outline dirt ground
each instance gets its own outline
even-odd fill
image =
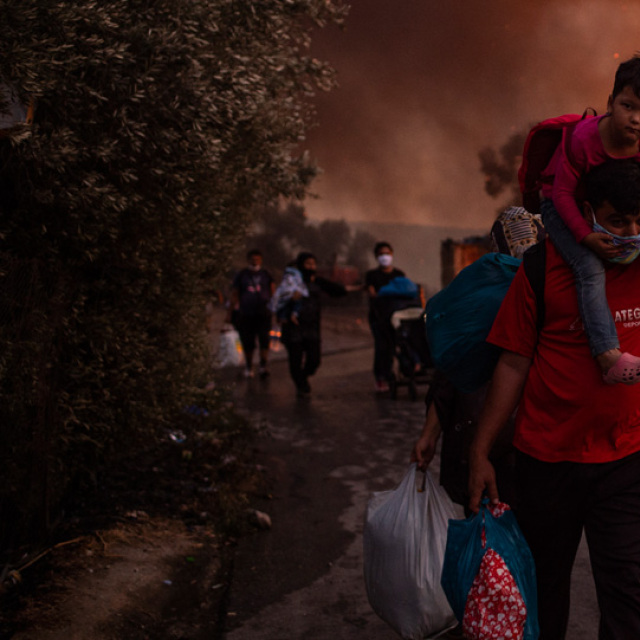
[[[124,524],[51,551],[45,564],[36,570],[41,580],[24,599],[21,610],[15,616],[15,634],[4,636],[22,640],[112,640],[124,638],[211,638],[215,636],[219,608],[224,594],[223,584],[216,582],[223,577],[218,544],[205,532],[187,532],[182,524],[164,520],[156,520],[138,524]]]
[[[150,517],[143,511],[132,511],[122,518],[115,517],[106,527],[61,542],[33,558],[5,578],[1,595],[0,638],[19,640],[159,640],[169,639],[210,640],[222,637],[236,537],[215,533],[216,527],[202,514],[203,524],[194,524],[192,517]],[[253,513],[248,510],[239,535],[261,535],[261,530]]]
[[[232,613],[227,611],[235,548],[242,536],[262,536],[266,527],[250,508],[251,502],[269,495],[273,478],[253,460],[251,441],[238,443],[232,454],[224,456],[221,470],[212,461],[221,459],[215,441],[187,441],[181,444],[168,441],[144,453],[141,459],[130,460],[114,475],[114,484],[103,490],[102,503],[65,525],[58,533],[57,544],[25,556],[23,561],[0,569],[0,640],[214,640],[222,638]],[[368,339],[368,331],[361,319],[361,310],[329,311],[325,318],[326,329],[344,340]],[[239,505],[220,504],[232,492],[241,498]],[[220,510],[234,513],[233,523],[219,521]],[[211,486],[224,487],[219,493],[211,493]]]
[[[234,549],[240,536],[260,534],[261,528],[249,506],[252,496],[262,494],[266,474],[252,463],[250,446],[239,442],[234,453],[226,453],[222,460],[215,440],[197,441],[195,433],[180,444],[168,439],[118,468],[97,503],[79,511],[56,530],[57,543],[38,551],[33,550],[4,570],[0,582],[0,640],[162,640],[169,639],[209,640],[221,638]]]

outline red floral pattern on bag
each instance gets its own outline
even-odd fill
[[[485,554],[466,601],[463,623],[463,631],[467,640],[519,640],[523,638],[527,612],[524,600],[511,573],[500,555],[491,548]]]
[[[496,502],[498,503],[488,505],[488,509],[494,518],[498,518],[502,516],[506,512],[511,510],[510,506],[506,503],[500,502]]]

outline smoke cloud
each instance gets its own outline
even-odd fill
[[[307,213],[313,218],[343,218],[349,221],[389,222],[488,229],[502,203],[486,195],[478,158],[481,148],[502,146],[511,133],[526,130],[530,124],[561,113],[582,112],[588,105],[603,113],[617,65],[640,49],[636,26],[640,23],[640,5],[616,0],[539,0],[531,3],[520,0],[400,0],[353,0],[345,32],[330,27],[315,34],[312,54],[331,63],[338,72],[339,89],[317,96],[319,126],[309,133],[306,146],[325,173],[312,186],[320,198],[307,201]]]

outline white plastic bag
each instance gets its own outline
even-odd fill
[[[368,503],[363,536],[365,581],[368,598],[373,610],[405,640],[420,640],[434,637],[456,626],[457,622],[440,583],[449,519],[460,517],[459,510],[427,471],[423,491],[416,484],[416,464],[413,463],[401,483],[395,490],[374,493]]]
[[[219,346],[215,361],[215,366],[219,368],[233,366],[240,366],[242,363],[242,349],[238,332],[229,325],[229,328],[224,328],[220,334]]]

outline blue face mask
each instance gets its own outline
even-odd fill
[[[606,259],[611,263],[624,264],[629,264],[635,260],[640,254],[640,235],[630,236],[621,236],[612,233],[597,223],[592,210],[593,221],[592,228],[594,232],[604,233],[610,237],[614,246],[622,247],[621,253],[615,257]]]

